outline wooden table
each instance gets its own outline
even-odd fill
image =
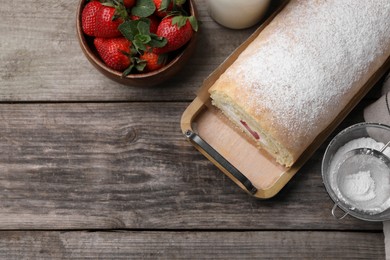
[[[142,258],[221,258],[225,259],[282,258],[355,258],[381,259],[385,257],[382,224],[365,222],[349,217],[340,221],[334,219],[330,212],[333,205],[322,183],[320,167],[327,141],[277,196],[268,200],[258,200],[245,193],[190,145],[181,133],[180,120],[182,113],[193,99],[203,80],[242,42],[254,31],[256,27],[237,31],[224,28],[215,23],[208,15],[204,0],[196,0],[201,23],[200,40],[193,58],[177,77],[158,87],[148,88],[127,87],[111,81],[96,71],[83,55],[76,38],[75,23],[77,0],[2,1],[0,9],[0,102],[0,259],[45,258],[49,259],[82,257],[95,259]],[[341,125],[338,130],[362,120],[362,109],[380,95],[378,84]]]

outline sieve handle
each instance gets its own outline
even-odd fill
[[[385,146],[379,151],[382,153],[383,153],[386,148],[390,145],[390,141],[388,142],[387,142]]]
[[[332,214],[334,218],[338,219],[336,220],[341,220],[346,217],[349,213],[348,212],[341,216],[337,216],[336,213],[336,209],[338,208],[338,204],[336,203],[335,203],[331,211]]]

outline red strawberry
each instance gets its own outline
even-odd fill
[[[160,24],[160,20],[156,17],[155,16],[151,16],[149,17],[150,21],[150,32],[156,34],[159,24]]]
[[[96,23],[95,36],[98,37],[109,38],[121,36],[121,34],[119,30],[118,31],[118,26],[124,21],[120,18],[113,20],[113,17],[115,13],[115,9],[114,7],[102,6],[103,7],[99,9],[96,14]]]
[[[140,55],[140,59],[146,61],[146,70],[148,71],[152,71],[157,70],[161,68],[165,65],[165,62],[163,60],[160,64],[159,61],[159,55],[152,52],[144,52],[144,54]]]
[[[149,19],[150,23],[150,33],[154,33],[154,35],[157,31],[158,26],[160,22],[160,21],[156,16],[152,15],[153,16],[150,16],[144,19]],[[141,18],[138,16],[132,15],[130,16],[131,20],[138,20]]]
[[[123,0],[124,5],[126,8],[130,8],[134,6],[136,2],[136,0]]]
[[[93,36],[94,36],[96,27],[96,14],[98,11],[102,6],[101,2],[95,1],[90,1],[84,8],[82,12],[82,27],[83,31],[86,35]]]
[[[175,17],[167,17],[162,20],[158,27],[156,34],[161,37],[167,38],[167,43],[164,47],[160,48],[155,48],[153,51],[154,53],[159,54],[166,53],[178,49],[187,43],[191,38],[193,34],[193,30],[191,24],[187,18],[183,26],[179,27],[178,24],[172,24],[172,20]]]
[[[156,11],[155,12],[158,17],[162,18],[166,16],[167,16],[167,11],[171,11],[173,8],[173,1],[170,1],[170,2],[167,8],[165,9],[167,10],[158,10],[161,8],[162,0],[153,0],[156,7]]]
[[[94,38],[94,44],[100,56],[107,66],[115,70],[119,71],[123,71],[131,65],[131,61],[128,55],[123,53],[130,53],[130,47],[131,43],[127,39],[123,37],[119,37],[117,38]]]

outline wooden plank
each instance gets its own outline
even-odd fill
[[[52,104],[0,104],[0,229],[108,229],[119,228],[164,229],[273,229],[311,229],[382,230],[381,223],[369,223],[350,218],[340,221],[333,219],[330,213],[332,204],[322,184],[320,168],[324,145],[276,197],[269,200],[258,200],[249,196],[218,170],[186,141],[180,130],[180,117],[188,103],[152,103],[74,103]]]
[[[0,27],[0,50],[0,101],[95,101],[118,100],[122,101],[135,100],[192,100],[197,90],[205,78],[240,44],[254,31],[255,27],[249,29],[236,31],[224,28],[215,23],[208,15],[205,0],[195,0],[198,9],[201,26],[198,45],[192,59],[184,69],[173,79],[159,87],[149,88],[139,88],[124,86],[107,79],[92,67],[83,55],[78,43],[75,32],[77,1],[59,0],[49,6],[45,0],[16,0],[4,2],[0,8],[0,16],[2,20]]]
[[[11,232],[0,232],[0,258],[5,259],[68,259],[80,258],[103,259],[280,259],[284,258],[299,259],[385,259],[383,233],[335,232],[214,232],[135,232],[131,231],[109,232],[26,232],[9,231]]]

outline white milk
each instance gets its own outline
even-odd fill
[[[209,14],[215,21],[224,26],[233,29],[240,29],[247,28],[254,25],[259,22],[267,10],[269,5],[270,0],[246,0],[242,1],[238,0],[208,0],[207,2]]]

